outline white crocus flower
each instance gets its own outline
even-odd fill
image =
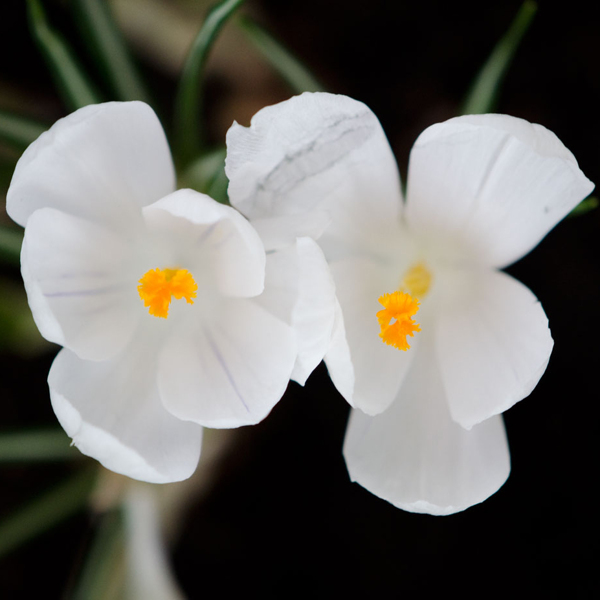
[[[553,133],[541,126],[504,115],[464,116],[431,126],[418,137],[410,156],[406,201],[402,197],[396,162],[378,120],[366,106],[347,97],[324,94],[306,94],[260,111],[247,129],[234,124],[227,135],[230,201],[253,222],[287,231],[297,222],[320,243],[331,266],[341,310],[326,362],[335,385],[353,408],[343,447],[351,478],[401,509],[447,515],[482,501],[499,489],[509,474],[510,460],[501,414],[532,391],[547,366],[553,343],[542,306],[527,288],[500,270],[527,254],[593,188],[570,153]]]
[[[256,423],[265,417],[284,393],[291,374],[302,382],[322,357],[326,346],[315,347],[301,329],[315,309],[306,296],[307,272],[327,266],[316,243],[310,239],[294,239],[285,248],[266,257],[264,245],[253,227],[237,211],[193,190],[175,190],[175,174],[166,138],[154,111],[141,102],[90,105],[59,121],[27,149],[17,165],[7,197],[8,215],[26,228],[22,254],[22,273],[34,318],[44,338],[63,346],[48,374],[52,405],[59,421],[79,449],[112,470],[148,482],[165,482],[186,479],[195,469],[200,451],[202,427],[233,427]],[[276,284],[264,290],[265,276]],[[291,323],[298,324],[299,335],[294,333]]]

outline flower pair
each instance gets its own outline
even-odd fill
[[[190,476],[199,456],[201,426],[229,427],[258,422],[281,397],[289,377],[303,383],[323,356],[335,386],[353,407],[344,449],[351,477],[374,493],[407,510],[447,515],[483,500],[499,488],[509,473],[509,455],[500,413],[530,393],[545,370],[553,344],[544,312],[532,292],[499,270],[522,257],[593,188],[569,151],[545,128],[503,115],[461,117],[433,126],[421,134],[411,152],[406,202],[402,197],[396,163],[378,120],[366,106],[343,96],[308,93],[259,112],[248,129],[235,124],[227,135],[230,209],[192,190],[174,191],[173,168],[162,129],[151,110],[141,103],[109,104],[85,108],[60,121],[27,150],[17,167],[8,197],[8,213],[26,228],[22,265],[30,306],[43,336],[64,346],[52,367],[49,380],[54,412],[80,449],[114,470],[148,481],[170,481]]]

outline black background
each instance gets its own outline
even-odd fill
[[[564,220],[531,254],[507,270],[538,295],[550,320],[555,347],[547,372],[532,394],[505,414],[513,470],[507,483],[487,501],[453,517],[433,517],[402,512],[350,482],[340,453],[348,409],[320,366],[303,389],[294,384],[264,423],[241,432],[233,449],[223,460],[212,493],[192,507],[173,555],[175,572],[188,597],[252,595],[288,598],[293,591],[311,597],[436,597],[440,594],[495,598],[509,594],[549,598],[588,598],[597,595],[598,519],[597,503],[598,441],[597,341],[599,337],[598,240],[600,209],[581,217]],[[416,136],[427,126],[455,115],[475,73],[510,23],[521,3],[428,2],[249,0],[252,11],[308,65],[330,91],[347,94],[368,104],[381,120],[405,176],[408,153]],[[543,124],[556,133],[577,158],[584,173],[594,182],[600,181],[599,119],[600,95],[599,29],[591,8],[579,3],[542,4],[504,84],[498,111]],[[90,518],[80,514],[0,562],[0,597],[15,598],[43,590],[46,598],[59,598],[71,580],[92,531]],[[20,2],[10,2],[0,11],[0,70],[3,80],[22,87],[33,102],[23,110],[53,120],[65,113],[28,34]],[[5,353],[0,358],[2,429],[54,423],[44,380],[53,355],[26,361]],[[67,474],[68,466],[0,467],[2,515]],[[175,82],[141,61],[166,112],[170,110]],[[218,73],[208,80],[208,117],[232,91]],[[69,34],[74,26],[59,5],[53,22]],[[271,103],[290,95],[282,84],[273,86]],[[223,130],[210,130],[215,142],[222,142]],[[3,267],[3,275],[16,278],[15,272]]]

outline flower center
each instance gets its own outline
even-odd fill
[[[432,281],[432,275],[428,268],[422,263],[417,263],[408,270],[401,281],[399,290],[392,293],[387,293],[380,297],[378,301],[385,308],[376,314],[381,330],[379,335],[384,343],[405,351],[411,348],[407,340],[407,336],[413,337],[414,333],[420,331],[420,325],[414,321],[413,317],[419,309],[419,298],[423,298],[428,292]]]
[[[188,304],[192,304],[198,287],[191,273],[185,269],[160,269],[156,268],[147,272],[139,281],[138,292],[145,306],[149,308],[149,314],[158,317],[167,318],[171,298],[179,299],[185,298]]]

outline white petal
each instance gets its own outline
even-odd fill
[[[69,348],[82,358],[100,360],[111,357],[124,348],[137,324],[137,281],[132,275],[129,279],[127,264],[131,257],[129,244],[111,231],[90,222],[50,208],[37,210],[30,218],[26,229],[21,260],[23,277],[34,319],[44,338]]]
[[[248,221],[233,208],[220,204],[208,196],[185,188],[173,193],[143,209],[144,219],[151,232],[167,237],[162,259],[166,259],[165,255],[171,253],[170,260],[187,268],[188,263],[200,262],[199,269],[209,268],[219,291],[226,296],[248,297],[260,294],[264,287],[265,251],[259,236]],[[207,283],[201,273],[202,278],[197,284]]]
[[[17,164],[7,196],[7,212],[15,221],[24,226],[32,213],[39,208],[52,207],[68,213],[120,227],[131,219],[139,218],[139,208],[157,200],[174,190],[175,176],[167,141],[159,121],[150,107],[140,102],[112,103],[87,106],[58,121],[26,150]]]
[[[291,378],[303,386],[311,373],[322,360],[330,344],[334,323],[337,303],[335,293],[335,286],[329,268],[321,250],[315,241],[309,238],[299,238],[295,244],[267,255],[267,267],[264,293],[256,300],[261,306],[287,323],[294,329],[298,354]]]
[[[486,499],[501,487],[510,473],[510,461],[504,427],[500,416],[494,417],[468,431],[451,420],[431,343],[423,338],[409,373],[396,399],[386,412],[371,418],[356,410],[352,411],[344,445],[344,454],[351,479],[379,497],[402,509],[413,512],[446,515],[461,511]]]
[[[344,342],[339,327],[336,333],[337,350],[325,357],[332,380],[340,392],[351,405],[371,415],[380,413],[391,404],[407,372],[418,343],[418,333],[410,340],[411,350],[402,351],[383,343],[379,336],[380,328],[376,314],[383,308],[377,300],[386,292],[394,292],[399,282],[390,277],[390,269],[365,259],[348,259],[330,265],[336,286],[337,296],[342,310],[345,336],[351,359],[355,385],[350,384],[349,377],[352,372],[349,366],[344,366],[342,360],[347,354],[339,345]],[[350,389],[354,389],[352,396],[347,395]]]
[[[553,346],[547,318],[539,301],[529,289],[505,273],[482,269],[453,271],[444,275],[445,279],[451,279],[451,285],[445,283],[443,300],[440,304],[436,329],[436,350],[452,418],[464,427],[469,428],[493,415],[501,413],[530,394],[546,369]]]
[[[132,600],[184,600],[184,596],[176,583],[173,572],[169,564],[167,548],[161,529],[157,494],[158,488],[132,482],[128,486],[124,504],[126,519],[126,546],[128,562],[128,597]]]
[[[179,418],[214,428],[228,428],[257,423],[267,415],[285,392],[296,356],[295,337],[290,327],[250,300],[224,300],[212,310],[210,320],[177,332],[165,345],[159,359],[159,385],[161,398],[167,410]]]
[[[371,246],[374,232],[396,225],[401,208],[400,182],[396,162],[377,118],[364,104],[346,97],[322,93],[306,93],[279,104],[262,109],[253,118],[249,129],[234,123],[227,135],[226,173],[230,180],[229,195],[232,204],[252,220],[261,218],[299,216],[310,221],[313,212],[328,212],[332,219],[328,233]],[[306,230],[302,235],[316,236]]]
[[[169,414],[160,403],[156,381],[156,363],[152,342],[140,338],[122,354],[112,360],[99,362],[81,360],[65,348],[59,353],[52,366],[48,379],[53,408],[62,426],[82,453],[93,457],[107,468],[133,478],[154,483],[163,483],[187,479],[196,468],[200,453],[202,430],[197,424],[183,422]]]
[[[316,243],[309,238],[300,238],[297,242],[299,261],[299,296],[294,310],[293,323],[298,349],[298,354],[291,378],[303,386],[309,376],[322,360],[330,345],[334,326],[337,305],[335,285],[323,253]]]
[[[406,214],[411,229],[438,247],[445,257],[492,266],[503,267],[519,259],[539,243],[541,239],[594,188],[578,167],[576,160],[555,135],[540,125],[533,125],[521,119],[502,115],[480,115],[456,118],[427,128],[417,140],[410,154]]]
[[[355,378],[354,369],[346,335],[342,310],[338,300],[336,305],[333,330],[330,345],[324,358],[330,378],[341,395],[352,405],[354,394]]]
[[[327,212],[315,210],[311,212],[300,215],[261,218],[253,219],[252,223],[263,243],[267,251],[288,246],[294,242],[298,237],[308,237],[318,240],[331,223],[331,218]]]

